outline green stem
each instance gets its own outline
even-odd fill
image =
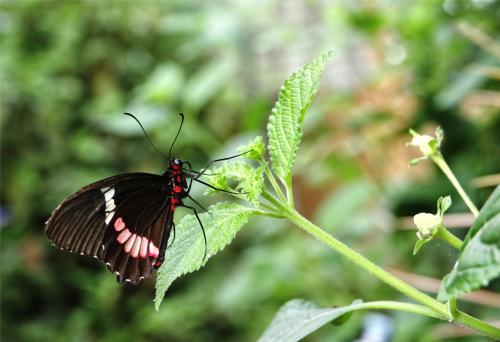
[[[453,234],[448,231],[443,225],[440,225],[437,230],[436,234],[436,238],[437,237],[446,242],[453,247],[458,250],[461,250],[463,242],[457,237]]]
[[[288,201],[288,206],[294,208],[294,200],[292,182],[292,176],[290,173],[289,177],[287,177],[285,186],[286,188],[286,194]]]
[[[282,206],[279,200],[277,199],[272,195],[265,190],[264,190],[262,194],[260,195],[264,198],[269,202],[275,206],[275,208],[281,208]],[[279,210],[278,211],[279,213]]]
[[[442,171],[450,181],[462,198],[474,216],[476,217],[480,214],[477,208],[464,190],[444,159],[440,154],[434,154],[430,156],[430,157]]]
[[[426,294],[422,293],[400,279],[386,271],[363,256],[338,240],[309,221],[294,210],[289,210],[287,217],[293,222],[321,241],[327,244],[352,262],[374,275],[389,285],[410,297],[439,313],[446,313],[446,309],[445,305],[437,301]]]
[[[374,302],[369,302],[351,305],[357,308],[354,310],[365,310],[369,309],[388,310],[393,310],[409,312],[434,318],[443,319],[447,319],[447,317],[439,314],[425,306],[414,304],[396,301],[372,301]]]
[[[284,195],[276,180],[267,163],[264,159],[261,159],[260,162],[264,167],[264,170],[267,177],[277,195],[285,202],[287,202],[287,200]]]
[[[274,212],[275,210],[275,208],[270,205],[266,204],[261,202],[260,204],[260,208],[263,208],[271,212]]]
[[[276,218],[283,218],[283,215],[277,213],[273,211],[268,211],[264,210],[254,209],[253,212],[253,214],[261,216],[264,216]]]
[[[456,314],[455,321],[459,323],[460,325],[468,327],[472,329],[480,332],[500,342],[500,329],[476,318],[469,315],[461,311],[457,311]]]
[[[452,299],[451,297],[447,303],[446,302],[448,309],[448,315],[450,318],[450,320],[456,319],[459,311],[457,305],[457,300],[454,296]]]
[[[323,242],[355,264],[359,266],[402,293],[431,309],[442,319],[450,320],[446,305],[423,293],[413,287],[385,270],[338,240],[309,221],[293,209],[279,205],[279,208],[284,211],[286,217],[294,223],[316,238]],[[484,322],[459,311],[457,313],[456,322],[474,329],[492,338],[500,339],[500,329],[492,326]]]

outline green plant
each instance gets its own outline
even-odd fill
[[[166,261],[158,273],[156,289],[156,309],[160,306],[166,291],[176,277],[202,267],[207,260],[230,242],[250,217],[260,215],[289,220],[352,262],[412,299],[419,304],[391,301],[380,301],[364,303],[357,301],[347,307],[334,309],[320,309],[309,303],[294,301],[285,305],[263,335],[261,340],[272,340],[277,338],[300,339],[326,323],[353,311],[371,309],[386,309],[406,311],[464,325],[493,338],[500,339],[500,329],[458,310],[456,306],[456,296],[474,289],[499,275],[500,236],[499,189],[497,189],[481,211],[465,242],[461,242],[442,225],[442,216],[451,204],[449,197],[438,199],[438,214],[420,214],[415,220],[419,227],[419,237],[424,243],[437,236],[463,252],[453,272],[446,278],[439,298],[449,302],[443,303],[421,292],[369,260],[302,216],[295,208],[293,197],[292,170],[302,135],[301,125],[305,114],[317,91],[321,75],[331,56],[329,52],[294,73],[284,84],[269,120],[268,130],[270,163],[264,158],[265,146],[261,136],[239,149],[245,152],[246,161],[232,161],[212,170],[207,178],[212,185],[218,188],[239,193],[233,195],[247,205],[225,202],[211,206],[208,213],[202,214],[208,242],[207,258],[203,260],[204,248],[203,237],[193,217],[189,215],[184,217],[178,225],[176,241],[166,252]],[[419,147],[424,155],[421,159],[430,158],[444,171],[474,214],[478,215],[477,210],[465,193],[444,160],[439,149],[442,139],[442,131],[438,129],[436,139],[412,131],[414,138],[410,144]],[[488,249],[490,257],[482,257],[480,261],[469,249]],[[471,257],[480,264],[470,275],[462,265],[470,269]],[[417,243],[416,251],[424,244]],[[319,319],[309,319],[317,314]]]

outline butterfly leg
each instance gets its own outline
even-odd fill
[[[208,210],[192,197],[189,194],[186,196],[190,199],[203,210],[208,213],[211,214]]]
[[[193,210],[193,212],[202,230],[203,236],[204,237],[205,249],[203,259],[204,262],[207,256],[207,239],[203,224],[202,223],[197,212],[196,208],[189,206],[181,205],[184,207]]]

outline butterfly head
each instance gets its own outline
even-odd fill
[[[169,161],[169,165],[170,169],[176,170],[180,170],[182,167],[183,161],[177,158],[171,158]]]

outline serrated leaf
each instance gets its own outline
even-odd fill
[[[264,170],[263,166],[255,167],[242,161],[225,162],[220,168],[213,168],[210,173],[214,175],[208,177],[209,183],[216,188],[228,191],[236,191],[241,193],[241,197],[243,198],[255,206],[259,206],[259,198],[264,188],[264,178],[263,174]],[[218,191],[208,188],[205,193],[214,193]],[[235,188],[231,187],[231,182],[236,182]]]
[[[252,209],[234,203],[222,202],[209,207],[209,213],[204,213],[199,215],[205,229],[207,240],[207,255],[205,261],[203,258],[205,251],[205,247],[204,240],[200,225],[194,215],[185,215],[176,227],[176,234],[174,244],[166,250],[164,263],[159,270],[157,276],[156,285],[155,308],[158,310],[166,291],[174,280],[180,276],[197,270],[203,266],[210,257],[214,255],[232,241],[237,232],[239,231],[253,213]]]
[[[269,140],[269,149],[273,170],[279,178],[286,179],[290,177],[296,154],[302,135],[301,125],[306,111],[311,103],[317,92],[321,76],[327,63],[332,56],[332,52],[328,52],[296,72],[285,82],[280,91],[279,97],[272,111],[267,128]]]
[[[480,211],[479,215],[472,226],[463,244],[462,251],[460,256],[452,271],[443,279],[438,298],[443,301],[475,290],[486,285],[492,280],[500,276],[500,186],[498,186]]]
[[[272,321],[258,341],[260,342],[275,341],[297,341],[312,333],[327,323],[336,319],[348,313],[362,308],[361,304],[362,300],[357,300],[348,306],[337,308],[320,308],[313,303],[308,301],[298,299],[294,299],[282,306]]]
[[[238,147],[238,152],[243,153],[245,153],[244,157],[248,159],[250,159],[259,160],[263,158],[265,146],[262,136],[258,136],[253,140],[249,143],[249,144],[241,146]]]

